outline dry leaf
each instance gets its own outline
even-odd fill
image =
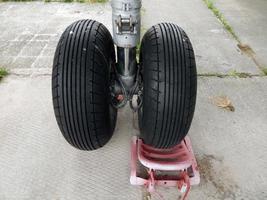
[[[237,45],[242,52],[246,54],[251,55],[255,54],[255,53],[251,47],[249,45],[245,44],[237,44]]]
[[[234,112],[235,110],[235,109],[230,100],[227,96],[217,96],[215,97],[211,97],[212,103],[221,108]]]

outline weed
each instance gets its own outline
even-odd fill
[[[267,67],[263,67],[265,68],[262,68],[263,73],[266,75],[267,75]]]
[[[260,76],[258,75],[253,75],[249,73],[243,72],[239,72],[235,70],[232,70],[227,73],[229,74],[215,73],[202,73],[197,75],[200,77],[214,77],[223,78],[228,77],[243,78],[250,78],[256,76]],[[266,69],[266,74],[267,72],[267,67]]]
[[[224,27],[233,37],[234,38],[240,43],[240,40],[236,34],[233,29],[227,21],[223,15],[215,5],[214,6],[214,1],[212,0],[203,0],[206,4],[207,6],[214,14],[220,21],[223,25]]]
[[[109,1],[107,0],[80,0],[80,2],[84,2],[95,3],[105,3]]]
[[[233,77],[244,78],[248,78],[252,77],[252,75],[248,73],[242,72],[237,72],[236,70],[233,70],[229,71],[228,75]]]
[[[0,2],[6,2],[10,1],[17,2],[26,2],[30,1],[30,2],[34,0],[0,0]]]
[[[96,2],[101,3],[105,3],[109,0],[96,0]]]
[[[228,76],[229,75],[218,73],[200,73],[202,74],[198,74],[198,76],[203,77],[216,77],[223,78]]]
[[[0,82],[2,78],[8,75],[8,72],[5,68],[1,67],[0,68]]]
[[[46,3],[55,2],[62,2],[69,3],[73,2],[86,3],[105,3],[109,0],[42,0]],[[33,0],[0,0],[0,2],[4,2],[11,1],[20,2],[35,1]]]

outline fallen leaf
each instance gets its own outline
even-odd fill
[[[234,112],[235,110],[234,106],[233,106],[231,101],[230,100],[227,96],[214,96],[216,97],[211,97],[212,103],[217,106],[224,109]]]
[[[238,48],[244,53],[248,55],[252,55],[256,53],[253,51],[253,50],[250,46],[246,44],[240,44],[242,43],[238,44],[237,43]]]

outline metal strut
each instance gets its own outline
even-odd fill
[[[115,80],[110,81],[114,84],[111,87],[111,96],[113,97],[112,104],[115,108],[120,108],[126,105],[129,100],[131,108],[135,111],[140,107],[140,103],[138,106],[134,107],[132,102],[133,100],[133,95],[137,95],[141,93],[137,89],[140,84],[139,77],[139,67],[136,60],[136,48],[140,40],[140,31],[141,23],[140,14],[141,4],[141,0],[111,0],[112,12],[113,34],[113,39],[116,46],[117,62],[115,68]]]

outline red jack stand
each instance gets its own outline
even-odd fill
[[[173,187],[177,187],[178,189],[183,195],[182,199],[184,200],[187,196],[189,192],[192,185],[198,185],[200,181],[200,175],[198,169],[196,160],[194,155],[189,137],[187,136],[180,144],[170,149],[156,149],[144,144],[141,139],[136,138],[138,137],[133,137],[131,147],[131,174],[130,181],[132,185],[144,185],[149,193],[154,193],[157,186]],[[139,161],[142,165],[148,169],[148,178],[144,178],[137,176],[137,161]],[[158,171],[175,172],[176,176],[156,176]]]

